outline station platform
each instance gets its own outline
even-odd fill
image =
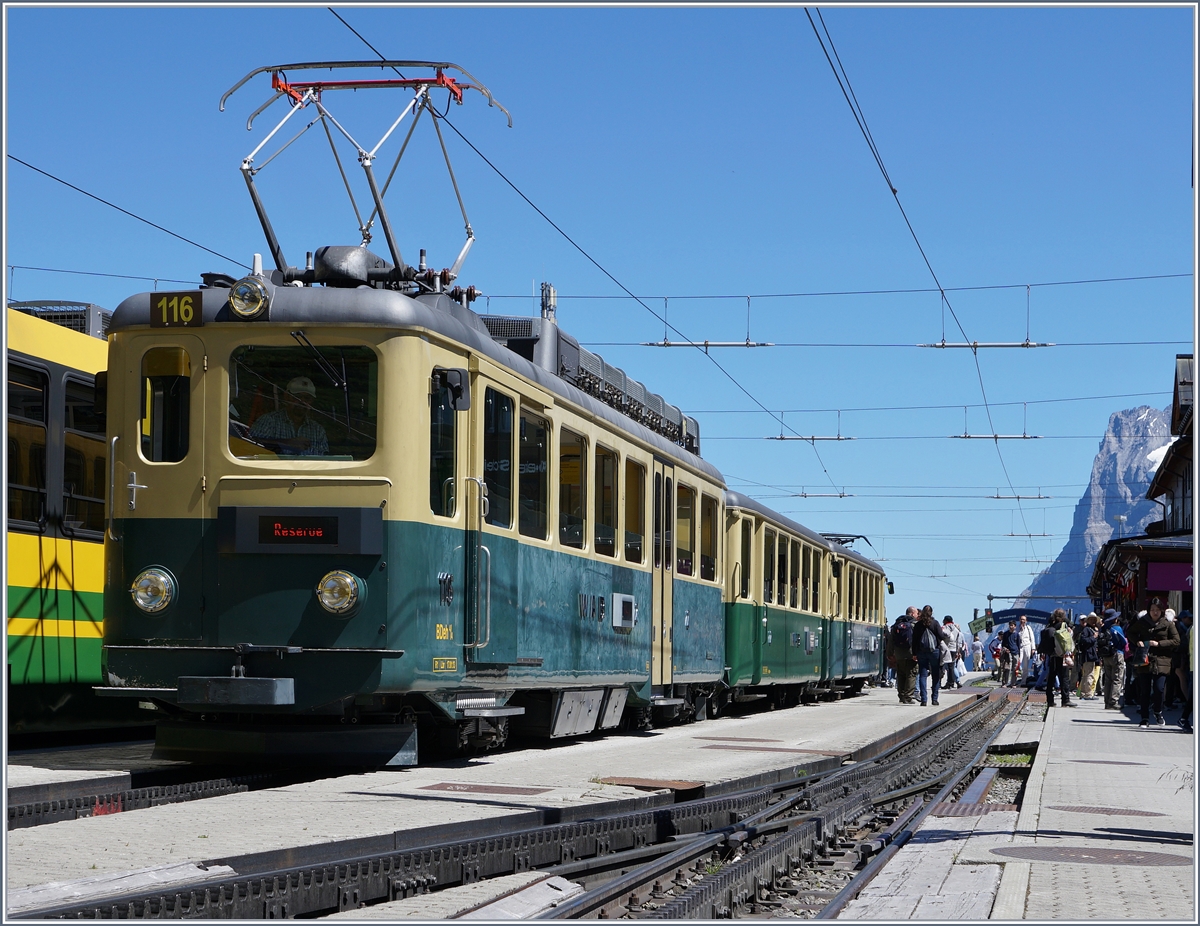
[[[914,723],[944,713],[983,692],[968,688],[944,692],[938,708],[899,704],[895,688],[873,688],[856,697],[781,710],[728,715],[688,725],[662,727],[646,733],[600,735],[423,766],[359,774],[9,831],[5,872],[11,910],[15,895],[54,880],[58,894],[84,893],[96,877],[141,872],[159,885],[166,878],[196,878],[196,864],[223,864],[242,872],[243,861],[285,851],[300,859],[306,848],[339,841],[413,838],[417,830],[435,831],[494,817],[580,818],[599,805],[658,796],[663,803],[674,801],[674,788],[713,784],[829,758],[837,760]]]
[[[1137,709],[1105,710],[1102,700],[1077,702],[1077,708],[1046,707],[1042,695],[1038,704],[1029,704],[996,741],[1015,749],[1037,746],[1019,809],[929,817],[870,884],[841,912],[839,919],[887,920],[947,920],[1196,922],[1194,834],[1196,738],[1176,725],[1179,711],[1166,712],[1167,725],[1140,729]]]

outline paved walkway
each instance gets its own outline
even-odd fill
[[[840,914],[843,919],[1127,920],[1196,923],[1194,888],[1194,788],[1195,738],[1174,725],[1179,711],[1167,712],[1167,726],[1138,729],[1136,710],[1106,711],[1098,700],[1078,703],[1078,708],[1050,708],[1040,729],[1025,721],[1011,742],[1039,741],[1019,811],[996,811],[975,816],[930,817],[876,879]]]

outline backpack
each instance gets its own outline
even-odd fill
[[[1054,631],[1055,645],[1055,656],[1063,656],[1074,652],[1075,644],[1073,633],[1069,627],[1064,625]]]
[[[898,619],[893,628],[893,644],[896,646],[905,647],[911,650],[913,639],[913,626],[911,621],[906,617]]]
[[[1104,628],[1097,638],[1097,653],[1102,658],[1112,657],[1117,652],[1117,646],[1111,628]]]

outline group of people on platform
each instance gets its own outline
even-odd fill
[[[970,655],[976,667],[980,666],[982,658],[982,644],[976,649],[974,641],[960,629],[948,615],[939,623],[930,604],[921,609],[911,606],[894,623],[887,635],[886,653],[890,676],[894,674],[900,702],[905,704],[938,705],[941,688],[962,688],[966,673],[965,660]]]
[[[994,675],[1001,686],[1022,686],[1044,691],[1051,707],[1057,690],[1061,706],[1076,707],[1076,700],[1105,700],[1105,709],[1116,710],[1136,703],[1140,710],[1140,727],[1165,726],[1164,710],[1179,704],[1182,708],[1178,726],[1192,732],[1192,681],[1194,669],[1193,614],[1186,610],[1177,615],[1157,598],[1134,618],[1125,618],[1113,608],[1079,617],[1072,628],[1063,609],[1053,611],[1045,628],[1037,634],[1023,615],[1009,623],[993,641]],[[975,672],[983,668],[983,644],[979,636],[967,637],[947,615],[939,625],[930,605],[920,610],[912,606],[894,622],[887,635],[886,650],[889,680],[893,673],[900,703],[938,704],[940,688],[962,687],[966,656],[971,656]]]

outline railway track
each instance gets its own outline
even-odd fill
[[[788,769],[727,784],[701,798],[656,807],[650,798],[627,803],[603,817],[587,806],[550,823],[543,812],[524,813],[517,822],[489,820],[438,830],[439,842],[415,834],[412,845],[400,844],[406,834],[192,865],[148,880],[77,885],[41,902],[9,893],[9,918],[270,918],[323,915],[520,872],[536,871],[583,884],[585,891],[548,911],[552,918],[718,918],[763,913],[776,906],[802,907],[810,916],[849,900],[848,892],[915,829],[932,793],[941,801],[961,786],[1009,715],[1010,701],[984,699],[969,703],[913,736],[868,747],[852,765],[826,759],[802,770]]]

